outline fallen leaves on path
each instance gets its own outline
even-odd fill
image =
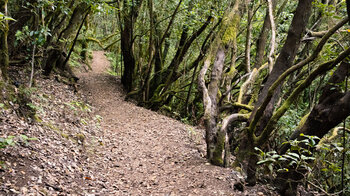
[[[0,172],[0,194],[37,195],[243,195],[272,194],[263,186],[246,189],[242,192],[235,190],[234,184],[244,179],[240,173],[228,168],[224,168],[213,166],[207,163],[205,157],[205,144],[203,140],[203,130],[183,124],[175,120],[137,106],[132,103],[124,101],[124,94],[119,80],[105,72],[110,64],[102,52],[94,52],[94,59],[92,63],[93,72],[80,74],[81,95],[77,96],[70,87],[58,83],[54,80],[38,80],[37,89],[32,96],[33,102],[37,109],[40,122],[32,124],[18,118],[11,109],[2,109],[0,115],[0,124],[1,136],[24,134],[29,136],[38,138],[38,141],[31,141],[29,146],[18,145],[7,148],[0,152],[2,164]]]

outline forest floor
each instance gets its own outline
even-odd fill
[[[205,144],[202,130],[182,123],[170,118],[137,106],[133,103],[124,101],[125,97],[120,81],[107,73],[110,65],[103,52],[98,51],[93,53],[92,71],[79,74],[80,84],[78,95],[73,93],[72,88],[53,79],[38,79],[33,104],[39,109],[38,116],[40,122],[34,124],[18,118],[11,109],[2,109],[0,116],[0,136],[24,134],[31,137],[37,137],[38,141],[30,141],[28,145],[22,138],[17,138],[17,145],[0,151],[1,162],[0,175],[0,194],[7,195],[275,195],[265,186],[246,187],[242,183],[238,191],[234,185],[243,181],[243,176],[231,168],[224,168],[213,166],[207,163],[205,157]]]

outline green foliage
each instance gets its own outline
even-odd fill
[[[22,43],[32,44],[33,45],[42,46],[45,44],[47,35],[48,36],[51,36],[50,31],[51,30],[47,27],[42,27],[41,25],[40,29],[36,30],[37,31],[30,30],[28,26],[24,26],[22,30],[20,32],[19,29],[16,33],[16,39]]]
[[[5,138],[1,138],[0,136],[0,149],[6,148],[8,146],[14,146],[15,144],[14,140],[12,140],[16,137],[14,136],[9,136]]]
[[[21,142],[25,144],[26,146],[30,144],[28,143],[31,141],[37,141],[38,139],[34,137],[29,137],[25,135],[21,134],[20,136]]]
[[[109,53],[106,53],[107,58],[110,62],[110,67],[107,72],[111,75],[116,76],[121,76],[120,70],[119,70],[121,66],[120,63],[121,63],[120,59],[120,55],[116,55],[116,54],[112,52],[107,52]]]
[[[45,113],[44,109],[40,106],[36,105],[32,103],[27,103],[26,105],[33,110],[33,111],[42,113],[43,115]],[[37,117],[35,114],[36,118],[37,118]]]
[[[5,30],[6,27],[5,22],[6,21],[15,21],[13,18],[6,16],[1,12],[0,13],[0,30]]]
[[[96,115],[95,118],[98,122],[99,123],[101,123],[103,119],[103,117],[99,115]]]
[[[346,2],[344,1],[339,2],[339,4],[337,5],[330,4],[326,3],[325,2],[320,0],[317,0],[313,2],[313,4],[318,11],[325,16],[340,19],[341,17],[337,15],[338,10],[343,10],[345,11]],[[344,13],[345,15],[345,12]]]
[[[30,141],[34,141],[38,140],[37,138],[33,137],[29,137],[26,135],[25,135],[22,134],[17,137],[15,136],[8,136],[4,138],[0,137],[0,149],[3,149],[9,146],[13,146],[17,144],[23,144],[27,146],[28,146]]]
[[[343,147],[342,141],[341,132],[339,133],[332,131],[334,132],[325,137],[330,139],[327,141],[322,142],[317,146],[317,150],[315,154],[316,159],[316,163],[314,168],[314,172],[312,174],[312,179],[316,179],[320,187],[321,187],[328,192],[335,192],[340,191],[341,178],[342,168],[342,160],[341,162],[343,152],[345,152],[345,168],[344,166],[345,173],[344,177],[345,181],[345,187],[347,187],[344,192],[349,193],[350,191],[350,186],[349,188],[350,180],[350,165],[348,164],[350,161],[350,152],[349,148],[350,138],[348,133],[346,137],[346,142],[347,146]]]
[[[80,122],[84,125],[88,125],[88,122],[84,119],[80,119]]]
[[[307,101],[300,103],[299,104],[295,106],[291,106],[289,110],[280,118],[277,124],[277,128],[278,132],[276,132],[276,137],[274,138],[274,142],[278,145],[286,141],[290,136],[297,128],[298,127],[300,122],[304,116],[308,111],[307,103],[308,99]],[[272,146],[274,147],[272,148],[276,147],[278,146]]]
[[[317,144],[316,140],[319,140],[319,138],[315,136],[309,136],[301,134],[300,136],[306,138],[300,141],[298,140],[289,141],[284,143],[286,145],[291,145],[286,154],[279,155],[276,151],[264,152],[260,149],[256,147],[255,149],[259,154],[261,160],[256,164],[260,165],[264,165],[268,170],[271,174],[275,174],[278,172],[288,172],[291,167],[296,170],[301,169],[305,169],[310,172],[312,171],[312,164],[315,159],[311,150]]]
[[[96,122],[97,127],[100,127],[101,125],[101,123],[103,119],[103,117],[99,115],[97,115],[93,118]]]
[[[80,101],[72,101],[68,103],[66,103],[64,104],[70,107],[70,109],[71,109],[75,111],[78,111],[79,110],[83,112],[91,112],[91,107],[90,105]]]
[[[69,65],[74,68],[78,68],[81,67],[83,60],[82,61],[82,56],[80,55],[82,51],[83,50],[81,46],[77,44],[74,48],[74,50],[71,55],[69,61]]]

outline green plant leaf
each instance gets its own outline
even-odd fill
[[[288,154],[287,152],[287,154],[296,158],[296,159],[300,159],[300,156],[296,153],[289,152]]]
[[[267,163],[275,162],[275,160],[270,158],[257,162],[258,165],[262,164]]]

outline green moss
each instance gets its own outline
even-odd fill
[[[83,144],[84,145],[86,137],[85,139],[85,135],[81,134],[76,134],[74,139],[75,139],[78,144]]]
[[[62,131],[51,122],[49,122],[47,123],[45,122],[41,124],[46,127],[47,127],[52,130],[53,130],[58,133],[59,133]]]
[[[218,90],[217,97],[218,101],[222,96],[222,94],[220,90]]]
[[[223,158],[222,156],[225,145],[225,133],[221,131],[220,130],[217,134],[217,139],[215,149],[213,153],[213,158],[209,161],[214,165],[222,166],[223,164]]]
[[[302,117],[297,127],[297,130],[300,130],[303,126],[308,118],[308,117],[310,113],[311,112],[308,113],[304,116]]]
[[[228,26],[224,33],[222,40],[222,41],[224,44],[228,44],[230,42],[235,40],[237,36],[237,32],[240,19],[240,18],[238,14],[235,14],[231,17],[226,17],[227,24]]]
[[[36,114],[35,113],[34,118],[35,122],[39,122],[39,123],[43,122],[41,118]]]
[[[61,133],[61,136],[67,139],[69,139],[69,135],[64,133]]]

